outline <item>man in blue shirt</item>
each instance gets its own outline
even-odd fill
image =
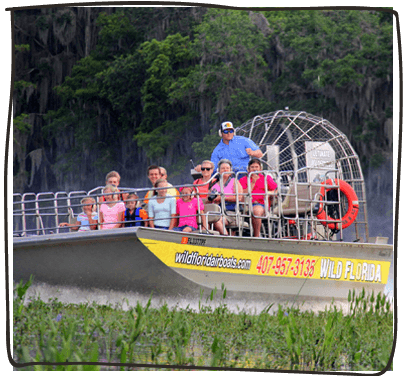
[[[221,135],[222,139],[213,152],[211,156],[211,160],[215,165],[216,170],[218,163],[221,159],[228,159],[233,163],[233,172],[243,171],[247,171],[248,163],[251,158],[260,158],[264,155],[257,145],[251,140],[242,136],[236,136],[234,132],[234,128],[232,123],[228,121],[221,123],[220,131],[219,134]]]

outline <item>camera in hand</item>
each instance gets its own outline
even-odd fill
[[[209,201],[213,201],[217,196],[217,192],[214,188],[210,194],[209,193],[208,199]]]

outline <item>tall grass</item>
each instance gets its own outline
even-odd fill
[[[25,302],[25,294],[30,285],[31,281],[19,284],[14,289],[14,316],[13,356],[20,369],[29,370],[117,370],[150,369],[165,367],[207,368],[212,367],[279,370],[330,371],[383,371],[388,364],[393,344],[393,314],[388,300],[381,294],[349,293],[349,313],[345,314],[334,306],[317,313],[279,306],[275,313],[270,313],[271,304],[259,314],[249,314],[245,312],[232,312],[224,302],[214,308],[211,304],[217,291],[213,292],[203,304],[201,294],[198,311],[188,308],[169,308],[166,304],[158,308],[151,308],[152,296],[144,306],[139,303],[125,311],[121,305],[73,304],[63,304],[55,299],[44,302],[37,297]],[[226,289],[222,286],[222,302],[226,301]]]

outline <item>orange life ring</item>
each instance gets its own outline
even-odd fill
[[[340,219],[333,218],[327,215],[325,210],[323,208],[323,203],[321,202],[325,196],[326,192],[335,189],[339,189],[336,187],[331,187],[329,188],[321,187],[320,194],[321,192],[320,199],[319,211],[316,215],[323,225],[328,227],[333,230],[340,230],[341,225],[342,223],[342,229],[349,227],[353,223],[357,216],[359,209],[359,205],[358,198],[353,188],[346,182],[342,180],[335,179],[333,183],[333,179],[329,179],[321,184],[330,185],[334,185],[339,186],[340,192],[345,195],[348,201],[348,209],[345,215]]]

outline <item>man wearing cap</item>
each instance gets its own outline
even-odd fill
[[[211,160],[215,165],[216,170],[218,162],[222,159],[228,159],[233,163],[233,172],[243,171],[247,171],[248,163],[251,158],[261,158],[263,154],[257,145],[251,140],[242,136],[236,136],[232,122],[226,121],[221,124],[219,134],[223,138],[214,150],[211,156]]]

